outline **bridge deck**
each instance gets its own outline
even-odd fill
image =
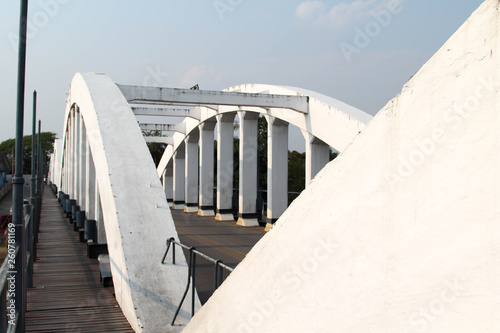
[[[171,209],[172,214],[180,240],[184,244],[188,246],[195,246],[197,250],[213,258],[222,260],[226,264],[233,268],[240,263],[251,249],[265,234],[263,227],[244,227],[236,226],[236,221],[226,222],[215,221],[214,218],[201,217],[194,214],[190,214]],[[201,257],[197,259],[196,282],[196,286],[200,301],[204,304],[213,293],[214,273],[213,266]],[[224,277],[228,276],[226,271]],[[185,254],[188,257],[187,251]]]
[[[97,260],[87,258],[85,244],[78,242],[77,234],[73,230],[64,215],[58,202],[50,188],[46,187],[43,199],[43,204],[37,253],[38,258],[34,265],[34,288],[28,289],[27,301],[26,332],[133,332],[117,303],[114,294],[113,288],[103,288],[99,282],[99,266]]]

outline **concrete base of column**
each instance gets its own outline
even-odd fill
[[[168,205],[171,209],[172,208],[174,204],[173,201],[173,199],[167,199]]]
[[[256,218],[247,218],[239,217],[236,224],[240,226],[251,227],[255,226],[259,226],[258,219]]]
[[[187,204],[184,208],[184,212],[189,213],[197,213],[198,211],[198,207],[197,205],[193,206],[194,205]]]
[[[215,216],[215,220],[220,221],[234,221],[234,215],[232,214],[217,213]]]
[[[271,218],[267,217],[266,219],[266,223],[265,230],[266,232],[270,231],[273,228],[274,222],[275,224],[278,219],[276,218]]]
[[[213,209],[199,209],[198,211],[198,215],[201,216],[207,217],[211,217],[215,216],[215,213]]]
[[[180,201],[178,202],[174,201],[173,204],[172,208],[176,210],[184,210],[185,206],[185,202],[184,201]]]

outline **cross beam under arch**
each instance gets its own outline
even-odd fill
[[[233,105],[253,107],[272,108],[280,108],[291,109],[306,114],[309,112],[309,96],[304,96],[284,95],[261,93],[250,93],[219,91],[182,89],[144,86],[139,86],[123,85],[117,84],[128,102],[137,104],[162,103],[166,103],[200,105]]]

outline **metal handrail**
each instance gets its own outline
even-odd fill
[[[17,321],[19,317],[19,313],[16,311],[14,314],[14,318],[9,320],[7,318],[9,309],[7,305],[7,284],[7,276],[10,270],[9,263],[9,259],[11,254],[9,252],[6,258],[3,263],[0,269],[0,296],[2,300],[1,304],[2,306],[2,311],[0,319],[0,332],[14,332],[17,325]],[[20,251],[20,246],[14,246],[14,251],[11,256],[16,260],[18,259],[18,255]]]
[[[0,333],[7,332],[19,332],[19,328],[18,324],[20,316],[19,312],[16,308],[11,316],[11,308],[9,308],[9,302],[7,296],[11,297],[14,292],[9,289],[8,277],[9,273],[14,274],[22,273],[16,271],[13,265],[18,261],[22,260],[21,256],[22,252],[20,247],[17,243],[13,244],[9,244],[9,238],[7,238],[7,255],[0,269]],[[15,286],[16,290],[19,288],[26,290],[26,287],[32,287],[33,269],[33,262],[36,257],[35,249],[36,245],[35,237],[37,225],[35,211],[37,208],[30,205],[25,205],[24,231],[25,235],[27,249],[26,254],[26,260],[27,264],[22,274],[27,277],[26,285],[22,286]],[[8,229],[15,228],[15,225],[9,225]],[[40,202],[42,198],[37,198]],[[21,302],[20,299],[15,301]],[[26,309],[23,306],[23,311]]]
[[[173,326],[176,319],[189,290],[192,279],[191,308],[191,316],[194,316],[195,310],[195,298],[196,290],[195,292],[196,270],[196,254],[214,264],[214,291],[222,284],[223,274],[223,268],[231,272],[235,269],[224,264],[221,260],[212,258],[197,250],[192,246],[190,247],[174,240],[176,239],[172,237],[166,240],[166,244],[167,248],[161,262],[163,265],[172,243],[172,264],[175,265],[175,244],[189,251],[188,270],[188,278],[186,288],[171,323]]]

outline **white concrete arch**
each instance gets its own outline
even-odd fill
[[[268,107],[270,108],[223,105],[218,105],[216,109],[204,107],[193,108],[193,112],[197,117],[186,118],[186,135],[175,135],[173,147],[167,149],[157,169],[160,176],[176,150],[189,133],[204,122],[222,114],[243,111],[255,112],[280,119],[299,128],[303,131],[331,146],[341,152],[366,125],[372,118],[372,116],[356,108],[330,97],[311,91],[299,88],[260,84],[244,84],[225,89],[224,91],[257,94],[268,94],[294,96],[308,96],[308,102],[307,113],[285,108]]]
[[[136,332],[179,331],[181,327],[173,327],[169,325],[185,287],[185,265],[161,265],[160,261],[165,247],[165,239],[172,237],[178,238],[162,186],[155,171],[155,167],[138,124],[130,106],[117,86],[108,76],[101,74],[76,74],[72,81],[66,109],[61,160],[55,175],[61,175],[56,181],[60,189],[85,210],[86,218],[98,220],[104,229],[98,228],[98,241],[107,245],[110,258],[116,297],[124,314]],[[188,300],[180,313],[181,321],[188,322],[190,303]],[[178,263],[185,263],[185,258],[179,250]]]
[[[271,186],[267,218],[276,219],[286,208],[286,172],[278,172],[286,167],[288,143],[288,124],[293,124],[301,129],[308,139],[309,159],[314,160],[314,154],[325,156],[329,144],[341,152],[372,117],[361,111],[324,96],[295,88],[253,84],[233,87],[220,92],[183,90],[152,87],[133,87],[116,85],[106,74],[75,74],[68,97],[61,148],[54,155],[53,182],[79,206],[86,219],[98,221],[96,242],[108,244],[116,296],[124,314],[137,332],[155,332],[167,327],[170,332],[180,329],[168,325],[182,293],[185,278],[182,266],[168,266],[158,263],[168,237],[178,238],[169,209],[168,199],[172,199],[173,204],[189,211],[196,210],[202,215],[216,215],[219,220],[227,219],[232,197],[232,159],[233,121],[237,114],[240,120],[240,171],[239,224],[255,226],[257,157],[257,119],[259,114],[265,115],[269,125],[270,161],[268,182]],[[147,124],[142,127],[175,132],[168,138],[155,137],[147,140],[169,144],[156,170],[135,115],[141,115],[176,115],[186,117],[182,123],[162,125]],[[217,124],[219,148],[217,152],[218,168],[217,208],[213,203],[214,130]],[[327,162],[319,159],[315,171],[311,162],[310,178]],[[162,105],[176,106],[190,104],[192,109],[164,109]],[[186,262],[182,253],[178,253],[178,263]],[[157,107],[137,107],[136,104],[153,105]],[[179,314],[186,320],[187,310]],[[163,188],[157,175],[163,176]],[[185,309],[192,306],[186,301]]]
[[[120,87],[129,102],[173,105],[178,102],[184,103],[197,101],[205,105],[182,111],[185,120],[180,124],[151,126],[144,124],[143,128],[176,131],[171,137],[171,144],[167,147],[157,168],[158,175],[163,177],[166,194],[176,209],[183,209],[188,212],[197,212],[204,216],[216,215],[218,220],[232,220],[232,153],[232,123],[236,113],[240,119],[240,140],[242,144],[240,154],[239,225],[257,225],[257,186],[257,155],[256,135],[258,114],[264,115],[268,122],[268,201],[267,220],[272,223],[282,214],[288,205],[287,172],[288,148],[288,125],[292,124],[301,130],[306,140],[306,184],[310,183],[314,176],[329,162],[329,145],[341,152],[373,117],[360,110],[332,98],[305,89],[259,84],[245,84],[229,88],[221,92],[205,92],[201,95],[187,91],[166,90],[152,87]],[[200,179],[194,171],[200,165],[211,165],[214,160],[212,150],[215,123],[219,124],[217,139],[229,151],[217,156],[217,202],[214,207],[213,187],[214,179],[210,168],[200,168]],[[169,116],[179,114],[179,110],[153,108],[147,109],[136,107],[136,114]],[[206,140],[206,150],[200,149],[200,161],[195,157],[190,158],[188,148],[195,156],[197,152],[191,133],[199,130],[202,134],[198,142],[201,147]],[[199,195],[194,195],[193,186],[199,184]],[[173,190],[167,190],[168,184],[173,184]],[[165,170],[169,164],[175,171]],[[168,173],[173,179],[165,179]],[[184,131],[177,131],[180,126]]]

